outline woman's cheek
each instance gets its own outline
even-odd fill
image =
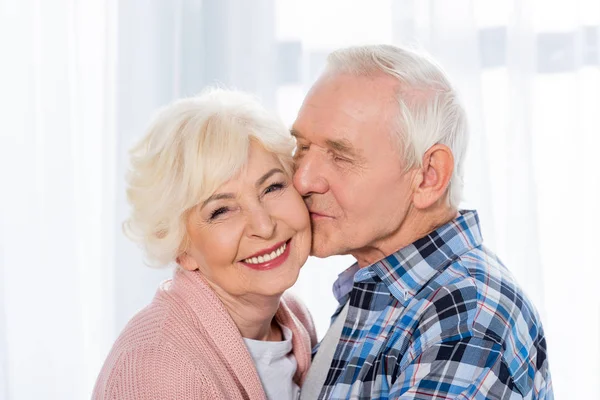
[[[310,218],[308,210],[301,196],[297,193],[296,200],[296,205],[295,209],[296,213],[295,214],[297,217],[300,228],[310,228]]]
[[[213,259],[217,265],[222,266],[233,263],[236,259],[239,249],[240,241],[243,230],[240,229],[239,223],[236,223],[235,218],[222,223],[206,237],[205,246],[206,251],[213,255]]]
[[[284,198],[282,196],[282,200],[278,206],[279,211],[287,225],[296,231],[301,231],[310,226],[310,220],[308,211],[300,195],[291,191],[290,191],[289,195]]]

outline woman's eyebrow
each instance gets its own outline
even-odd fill
[[[202,203],[201,209],[205,207],[209,202],[225,199],[234,199],[236,196],[232,193],[219,193],[211,196]]]
[[[234,199],[236,194],[230,193],[218,193],[211,196],[202,203],[201,209],[205,207],[209,203],[213,201],[221,200],[226,199]],[[257,180],[255,186],[258,187],[262,185],[268,179],[273,175],[277,173],[285,174],[283,170],[279,168],[274,168],[270,170]]]
[[[282,169],[278,168],[273,168],[262,176],[262,177],[258,179],[255,185],[257,187],[261,186],[263,183],[273,175],[277,173],[280,173],[284,174],[284,172]]]

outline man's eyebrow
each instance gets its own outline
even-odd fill
[[[285,174],[283,170],[279,168],[273,168],[262,176],[262,177],[258,179],[255,185],[257,188],[264,184],[264,182],[268,179],[273,175],[277,173],[280,173]]]
[[[303,138],[303,137],[300,133],[300,132],[293,128],[291,128],[290,131],[290,133],[293,137],[298,138]]]
[[[337,152],[357,157],[360,156],[360,152],[346,139],[336,140],[330,139],[326,139],[326,144],[329,148]]]

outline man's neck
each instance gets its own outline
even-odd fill
[[[457,209],[448,207],[443,208],[423,211],[414,209],[408,212],[406,217],[398,228],[391,234],[383,238],[376,241],[369,246],[358,250],[351,254],[356,258],[360,268],[366,267],[390,255],[420,239],[459,216]]]

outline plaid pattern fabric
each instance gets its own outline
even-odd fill
[[[346,301],[350,302],[348,315],[327,377],[319,399],[554,399],[548,365],[544,332],[536,311],[498,258],[483,246],[476,211],[462,211],[460,216],[423,238],[372,265],[357,271],[349,293],[340,293],[341,284],[335,284],[341,305],[334,315],[334,320]]]

